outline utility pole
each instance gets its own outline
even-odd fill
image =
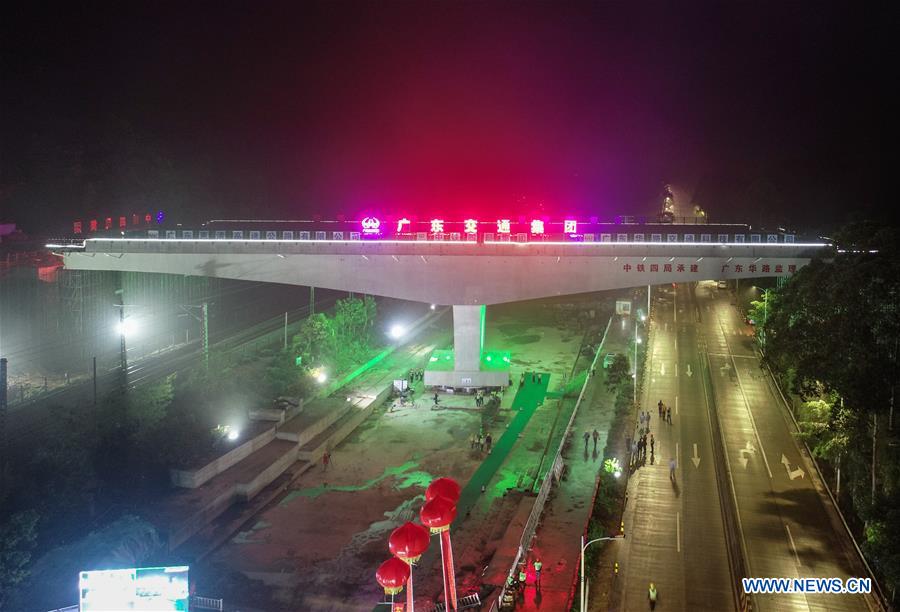
[[[114,292],[118,297],[119,302],[115,305],[119,308],[119,325],[120,349],[120,366],[123,374],[127,373],[127,361],[126,332],[125,316],[124,293],[123,289],[119,289]]]
[[[93,381],[93,405],[96,406],[97,404],[97,359],[94,355],[92,359]]]
[[[288,312],[284,312],[284,342],[283,347],[286,351],[288,347]]]
[[[0,475],[1,477],[6,464],[7,446],[7,440],[6,421],[8,402],[8,363],[7,358],[0,358]]]
[[[204,368],[208,371],[209,363],[209,343],[208,320],[208,311],[209,303],[205,301],[198,305],[181,305],[182,309],[201,324],[201,338],[202,356]],[[196,314],[192,309],[199,309],[200,315]]]
[[[315,315],[315,287],[311,286],[310,285],[309,304],[309,316]]]
[[[633,402],[635,405],[637,404],[636,395],[637,377],[638,371],[638,345],[637,326],[638,318],[635,314],[634,337],[634,364],[633,387]]]
[[[874,506],[875,500],[876,476],[876,462],[877,440],[877,413],[873,413],[873,422],[872,445],[871,483],[871,501]]]
[[[208,371],[209,365],[209,344],[208,321],[208,302],[204,301],[201,306],[202,325],[201,332],[201,337],[203,356],[204,368]]]

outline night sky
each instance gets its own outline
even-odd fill
[[[897,19],[869,3],[721,3],[650,5],[508,2],[429,2],[308,2],[287,8],[275,3],[181,3],[57,4],[6,3],[2,17],[0,216],[33,230],[68,224],[73,219],[162,209],[187,224],[210,218],[303,218],[373,211],[444,216],[544,213],[611,216],[653,213],[662,184],[669,182],[719,220],[814,228],[888,212],[883,199],[886,93],[897,73],[888,59]]]

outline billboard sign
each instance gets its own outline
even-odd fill
[[[79,612],[118,612],[132,610],[177,611],[188,611],[190,593],[189,595],[188,566],[137,568],[111,570],[81,571],[79,577]]]
[[[616,305],[616,314],[621,315],[631,315],[631,301],[627,300],[617,300]]]

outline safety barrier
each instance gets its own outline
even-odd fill
[[[561,456],[571,434],[572,428],[588,384],[591,380],[590,372],[594,370],[599,357],[603,352],[603,347],[613,318],[610,317],[600,343],[597,349],[574,408],[562,436],[553,461],[540,488],[528,519],[525,525],[516,556],[510,568],[508,577],[514,576],[519,563],[526,554],[531,541],[534,536],[547,499],[552,489],[554,482],[557,482],[562,473],[564,462]],[[497,598],[493,601],[489,610],[492,612],[499,609],[499,603],[502,599],[507,587],[505,582]]]
[[[457,602],[457,610],[461,610],[479,608],[482,604],[479,593],[475,593],[456,600]],[[446,603],[442,602],[438,602],[429,612],[445,612],[446,608]]]
[[[706,350],[703,346],[700,363],[703,370],[703,389],[710,415],[710,423],[714,453],[717,459],[714,463],[726,540],[726,547],[733,580],[733,594],[737,609],[743,612],[748,612],[754,608],[752,598],[744,592],[741,583],[741,578],[749,576],[746,566],[747,552],[737,504],[736,493],[733,487],[730,462],[725,449],[724,435],[721,429],[712,385],[711,370]]]
[[[220,611],[224,610],[224,600],[220,598],[215,598],[196,596],[192,596],[190,599],[190,605],[192,609],[196,609]]]

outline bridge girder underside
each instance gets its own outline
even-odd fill
[[[554,256],[402,255],[298,254],[122,253],[72,252],[65,255],[65,266],[70,269],[111,270],[201,276],[308,286],[445,305],[490,305],[524,300],[650,285],[708,280],[786,276],[809,263],[810,258],[793,256],[743,257],[727,256],[681,257],[627,256]]]

